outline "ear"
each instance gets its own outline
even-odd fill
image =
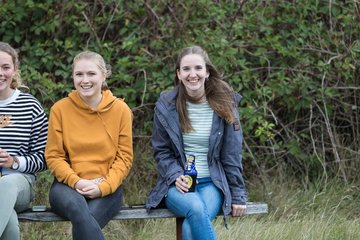
[[[178,79],[180,80],[180,73],[178,68],[176,71]]]
[[[210,75],[210,74],[207,70],[206,77],[207,79]]]
[[[17,74],[19,74],[19,70],[16,66],[12,75],[12,78],[16,77]]]

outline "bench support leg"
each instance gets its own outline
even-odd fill
[[[176,240],[182,240],[182,226],[184,219],[185,218],[176,218]]]

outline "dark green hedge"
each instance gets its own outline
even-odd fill
[[[357,178],[359,165],[359,108],[360,4],[356,1],[248,1],[209,1],[205,0],[163,1],[115,1],[105,0],[83,1],[0,1],[0,40],[8,42],[20,50],[22,77],[31,90],[47,109],[57,100],[65,96],[72,89],[71,68],[72,58],[80,51],[87,49],[99,52],[112,66],[113,74],[109,82],[114,94],[125,99],[135,112],[135,137],[151,135],[151,117],[153,105],[161,92],[173,86],[175,56],[182,47],[197,44],[205,48],[214,62],[224,74],[226,80],[244,97],[240,109],[245,138],[244,163],[250,177],[269,172],[275,174],[293,174],[306,180],[339,176],[346,181]]]

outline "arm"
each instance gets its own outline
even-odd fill
[[[45,151],[46,160],[48,167],[53,175],[57,178],[58,181],[66,184],[73,188],[74,188],[76,183],[80,180],[80,177],[74,172],[69,163],[67,157],[63,140],[63,131],[62,126],[61,115],[59,109],[54,106],[51,110],[49,121],[48,140]]]
[[[5,166],[10,168],[14,162],[14,157],[16,157],[18,161],[19,165],[18,171],[25,173],[34,173],[42,171],[46,169],[46,165],[45,160],[44,153],[47,137],[48,123],[47,118],[42,108],[37,101],[33,106],[33,111],[34,113],[31,120],[32,121],[30,129],[30,137],[26,147],[24,145],[26,152],[21,150],[21,154],[17,155],[9,156],[8,166]]]
[[[163,124],[166,124],[161,122],[156,110],[155,112],[153,124],[152,143],[154,154],[155,159],[157,163],[157,168],[159,173],[162,178],[166,180],[167,184],[170,185],[175,182],[178,177],[183,174],[183,168],[180,164],[177,159],[181,158],[176,150],[176,148],[171,139]]]
[[[242,131],[239,120],[237,114],[237,123],[233,124],[226,124],[224,130],[223,143],[221,153],[222,165],[223,165],[226,176],[229,186],[232,198],[232,204],[239,205],[246,205],[246,196],[247,194],[245,184],[243,177],[242,156]]]
[[[119,113],[121,116],[120,127],[118,135],[118,143],[116,155],[114,161],[110,164],[110,168],[108,174],[104,178],[104,180],[100,183],[98,185],[100,189],[102,197],[114,192],[120,185],[125,178],[129,173],[132,166],[133,158],[132,135],[132,113],[130,109],[124,104],[123,112]]]

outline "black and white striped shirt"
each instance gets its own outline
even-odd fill
[[[2,168],[1,170],[3,175],[10,174],[16,172],[28,173],[32,174],[46,169],[46,165],[44,155],[44,151],[47,139],[48,120],[41,105],[32,95],[16,90],[10,98],[4,100],[0,100],[0,148],[6,150],[10,155],[17,156],[20,162],[18,171],[7,168]]]

